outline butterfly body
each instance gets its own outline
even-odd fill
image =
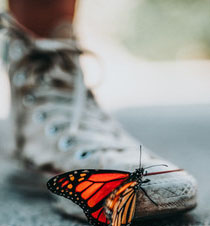
[[[132,220],[134,216],[136,203],[137,195],[137,190],[141,189],[150,200],[156,205],[154,201],[150,199],[146,192],[141,186],[144,183],[151,181],[147,179],[143,181],[144,172],[144,168],[138,168],[140,169],[136,169],[132,174],[131,172],[129,179],[127,180],[121,185],[112,192],[110,196],[106,199],[105,205],[105,211],[107,216],[110,220],[110,225],[113,226],[121,226],[119,225],[125,226],[130,225]]]

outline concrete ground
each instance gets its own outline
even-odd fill
[[[165,226],[195,226],[200,225],[205,226],[210,225],[210,209],[209,200],[210,194],[209,179],[210,139],[209,141],[210,127],[210,106],[204,105],[188,106],[129,108],[116,111],[114,115],[124,126],[129,132],[142,141],[144,145],[154,150],[159,154],[184,168],[194,175],[198,181],[199,191],[198,207],[194,210],[184,215],[170,217],[162,219],[156,219],[142,222],[138,222],[134,225]],[[52,206],[53,199],[45,187],[46,181],[41,178],[39,174],[30,172],[23,169],[21,165],[17,161],[13,160],[5,153],[7,148],[11,144],[12,140],[8,137],[11,135],[6,122],[1,122],[0,131],[0,170],[1,174],[0,181],[0,226],[59,226],[88,225],[86,224],[63,216],[54,210]]]

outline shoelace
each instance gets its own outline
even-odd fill
[[[15,72],[12,79],[13,84],[19,89],[23,87],[27,89],[28,81],[33,81],[29,91],[25,93],[22,100],[25,107],[35,107],[35,111],[33,114],[33,119],[40,122],[44,123],[45,127],[46,135],[52,137],[59,134],[58,138],[58,148],[62,151],[68,151],[74,149],[76,146],[76,151],[81,158],[85,158],[89,156],[90,153],[93,153],[99,150],[113,149],[117,150],[121,150],[125,147],[117,141],[118,133],[117,128],[114,124],[97,106],[93,98],[88,97],[88,92],[84,84],[82,70],[77,66],[77,72],[74,76],[73,87],[74,87],[73,91],[69,91],[57,90],[51,86],[55,78],[52,78],[47,75],[43,75],[44,81],[35,81],[34,75],[20,71]],[[66,43],[60,42],[61,49],[66,49]],[[45,40],[47,44],[51,40]],[[17,52],[22,53],[19,49]],[[63,81],[67,82],[68,78]],[[20,46],[16,46],[16,48],[20,48]]]

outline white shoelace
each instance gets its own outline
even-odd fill
[[[44,90],[38,88],[31,92],[34,94],[27,93],[23,99],[25,106],[33,106],[37,104],[36,110],[33,118],[40,118],[44,119],[43,122],[50,118],[49,122],[45,125],[46,134],[50,136],[59,133],[59,131],[64,133],[59,139],[58,146],[61,151],[68,151],[74,145],[85,145],[89,149],[106,149],[114,146],[116,149],[114,134],[117,134],[115,126],[113,129],[113,123],[96,105],[93,99],[87,98],[87,91],[83,81],[83,76],[81,71],[75,77],[74,86],[74,90],[70,92],[57,91],[54,87]],[[101,121],[106,119],[106,121]]]

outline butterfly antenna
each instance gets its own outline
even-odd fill
[[[160,164],[156,165],[153,165],[145,168],[143,169],[148,169],[149,168],[161,166],[168,167],[168,165],[164,164]]]
[[[140,170],[142,166],[141,165],[142,152],[142,146],[140,144],[140,157],[139,164],[139,168]]]

